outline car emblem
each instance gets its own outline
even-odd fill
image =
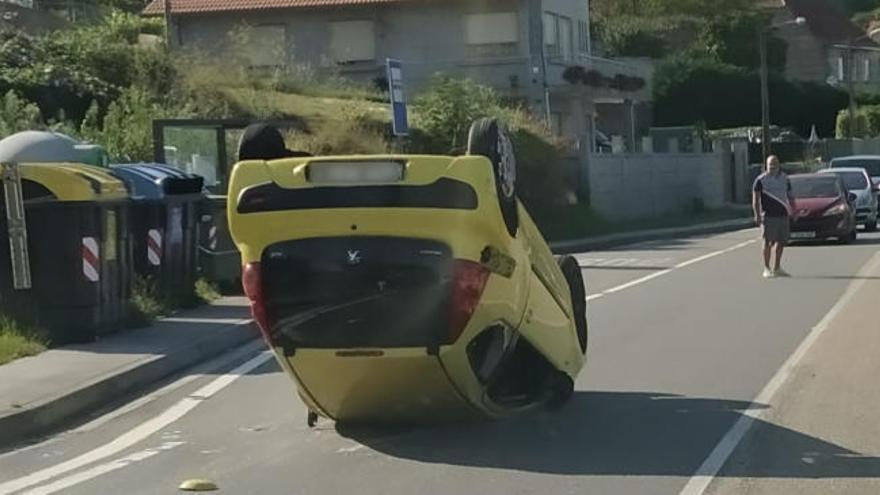
[[[361,255],[359,250],[347,250],[347,263],[350,265],[356,265],[360,264],[362,260]]]

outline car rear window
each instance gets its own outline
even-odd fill
[[[792,193],[795,198],[826,198],[837,197],[841,195],[839,181],[834,177],[811,177],[809,178],[791,178]]]
[[[831,168],[847,168],[851,167],[856,168],[863,168],[867,171],[869,176],[876,177],[880,177],[880,160],[872,160],[867,159],[863,160],[832,160],[831,164]]]
[[[844,185],[847,190],[859,190],[866,189],[868,185],[867,179],[863,173],[855,172],[842,172],[838,174],[842,177]]]

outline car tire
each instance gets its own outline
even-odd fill
[[[838,237],[838,243],[845,245],[850,244],[857,239],[857,228],[854,228],[851,232],[844,236]]]
[[[545,404],[547,408],[552,411],[556,411],[563,407],[574,395],[574,381],[567,373],[559,372],[553,378],[549,386],[550,388],[548,399]]]
[[[875,219],[865,224],[865,231],[868,232],[873,232],[877,230],[877,220],[875,217]]]
[[[588,329],[586,299],[586,288],[581,269],[578,262],[573,256],[567,255],[557,257],[557,262],[562,272],[569,287],[572,303],[573,315],[579,343],[582,353],[586,353],[588,345]]]
[[[469,130],[467,151],[467,155],[478,155],[487,157],[492,164],[499,204],[508,233],[515,238],[518,228],[516,166],[516,159],[512,143],[505,128],[496,118],[484,118],[474,122]]]

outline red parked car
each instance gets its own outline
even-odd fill
[[[791,226],[791,241],[837,238],[841,243],[850,243],[857,238],[857,227],[855,211],[853,204],[856,198],[855,194],[847,191],[840,176],[828,174],[801,174],[789,176],[792,192],[795,199]]]

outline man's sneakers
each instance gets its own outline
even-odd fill
[[[768,269],[770,268],[765,268],[763,272],[763,278],[767,279],[780,277],[781,278],[789,278],[791,275],[781,268],[774,270]]]

